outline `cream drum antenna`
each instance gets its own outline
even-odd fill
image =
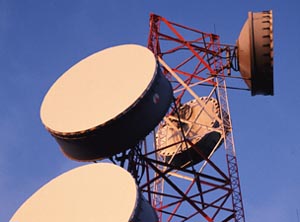
[[[90,164],[75,168],[58,176],[43,186],[24,202],[20,208],[16,212],[11,219],[11,221],[26,222],[51,222],[55,221],[60,222],[78,222],[89,221],[94,222],[98,221],[113,222],[137,222],[142,221],[153,222],[157,222],[157,215],[149,203],[145,199],[139,189],[132,175],[122,168],[110,163],[99,163],[95,164]]]
[[[239,37],[237,41],[237,54],[238,58],[239,70],[247,85],[251,91],[252,96],[259,95],[274,95],[273,64],[274,51],[273,28],[273,15],[272,11],[265,11],[263,12],[249,12],[248,17],[240,33]]]
[[[142,46],[129,44],[109,48],[93,54],[74,65],[59,78],[50,88],[43,101],[41,108],[41,119],[46,128],[56,140],[67,157],[80,161],[93,161],[109,157],[133,147],[142,139],[160,122],[170,106],[172,95],[171,85],[162,73],[154,55],[150,50]]]

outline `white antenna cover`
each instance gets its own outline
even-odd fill
[[[123,45],[106,49],[92,55],[82,60],[67,71],[54,83],[44,98],[41,108],[41,118],[44,125],[56,132],[69,134],[83,131],[94,128],[116,117],[123,112],[134,103],[144,92],[153,78],[156,68],[156,61],[152,52],[143,46],[135,45]]]
[[[58,142],[65,155],[72,159],[82,161],[91,161],[106,158],[133,147],[142,139],[146,137],[161,120],[169,108],[173,94],[171,85],[162,73],[153,53],[145,47],[131,44],[112,47],[93,54],[73,66],[58,79],[49,90],[45,97],[41,106],[41,119],[46,128]]]
[[[49,182],[32,195],[18,210],[10,220],[12,222],[97,222],[101,221],[106,222],[126,222],[130,221],[135,222],[139,221],[156,222],[157,216],[148,202],[144,200],[137,187],[134,178],[127,171],[120,167],[109,163],[98,163],[79,167],[62,174]]]
[[[272,11],[266,11],[262,12],[248,12],[248,18],[243,27],[238,38],[237,43],[239,70],[247,85],[251,91],[252,96],[259,95],[274,95],[273,70],[273,60],[274,54],[273,50],[274,46],[273,33],[273,16]]]

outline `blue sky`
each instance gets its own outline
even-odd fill
[[[149,28],[149,14],[152,12],[165,17],[170,20],[208,32],[215,32],[221,36],[221,43],[234,44],[247,17],[248,11],[259,11],[272,9],[274,17],[274,32],[275,58],[274,62],[275,82],[275,97],[251,97],[249,92],[229,91],[229,99],[237,153],[246,218],[248,222],[270,221],[274,222],[293,221],[298,222],[297,208],[300,214],[300,143],[298,139],[300,130],[299,121],[300,100],[298,87],[300,83],[298,57],[300,53],[300,33],[299,29],[300,19],[299,11],[300,5],[296,0],[278,1],[240,1],[236,0],[203,2],[198,0],[183,1],[175,0],[170,1],[116,0],[104,1],[50,0],[46,1],[34,0],[0,0],[0,122],[0,221],[6,222],[23,202],[42,185],[59,174],[81,164],[65,158],[52,138],[46,131],[40,121],[39,110],[44,95],[55,80],[71,66],[83,58],[97,51],[117,44],[132,43],[146,45]]]

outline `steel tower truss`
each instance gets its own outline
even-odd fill
[[[245,221],[237,162],[227,95],[226,77],[230,76],[230,70],[234,68],[235,46],[221,45],[218,35],[207,33],[169,21],[160,16],[152,14],[150,18],[150,30],[148,42],[148,48],[156,55],[160,68],[172,84],[174,95],[174,100],[167,115],[157,128],[137,146],[129,151],[110,159],[114,162],[119,161],[121,166],[127,168],[137,180],[140,188],[144,195],[156,210],[159,217],[159,222],[184,221],[228,221],[241,222]],[[190,128],[184,131],[182,126],[199,124],[199,122],[189,122],[183,119],[180,114],[182,106],[192,100],[196,101],[200,107],[199,115],[203,112],[207,112],[209,99],[217,101],[220,112],[217,118],[218,126],[212,129],[221,135],[208,154],[204,153],[198,145],[188,135]],[[192,160],[185,165],[175,166],[171,160],[185,147],[189,147],[184,158]],[[169,131],[161,130],[165,125],[181,138],[174,144],[167,143]],[[168,157],[162,155],[163,150],[173,146],[178,150]],[[209,133],[212,127],[200,124],[197,129],[201,130],[204,126]],[[193,159],[199,160],[193,163]],[[174,127],[175,123],[178,127]]]
[[[220,37],[214,34],[207,33],[169,21],[160,16],[152,14],[150,18],[150,29],[148,47],[156,55],[165,74],[172,84],[174,92],[174,102],[170,112],[176,113],[179,105],[185,103],[189,98],[199,100],[199,96],[216,97],[222,111],[220,116],[222,135],[219,142],[224,144],[224,153],[218,150],[215,155],[218,144],[207,158],[200,150],[196,150],[198,154],[204,157],[204,161],[187,168],[175,168],[168,164],[164,157],[156,153],[155,161],[145,156],[146,165],[155,171],[155,176],[140,187],[152,195],[152,203],[159,214],[161,221],[177,221],[200,220],[195,218],[203,217],[203,221],[245,221],[235,148],[228,102],[225,77],[230,74],[235,49],[231,46],[220,44]],[[165,136],[156,134],[156,146],[163,147],[160,143],[164,143]],[[164,121],[167,125],[170,121],[166,115]],[[222,156],[224,157],[226,165],[221,163]],[[185,143],[191,143],[185,137]],[[221,154],[213,158],[219,151]],[[206,104],[202,104],[204,111]]]

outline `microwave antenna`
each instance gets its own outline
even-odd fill
[[[13,220],[40,221],[40,216],[47,215],[50,219],[65,212],[66,221],[82,218],[97,218],[102,215],[106,215],[109,221],[156,221],[163,222],[186,221],[225,221],[244,222],[245,218],[233,132],[227,92],[229,89],[250,91],[252,96],[274,94],[273,79],[273,27],[272,10],[262,12],[250,12],[235,45],[222,44],[219,36],[170,21],[159,15],[151,14],[148,47],[132,44],[116,46],[94,53],[73,66],[57,79],[46,94],[41,107],[41,119],[46,129],[56,140],[65,156],[75,161],[94,162],[109,159],[112,163],[98,163],[79,168],[61,175],[47,184],[26,201],[15,214]],[[120,202],[119,208],[111,209],[106,203],[110,203],[114,206],[113,201]],[[69,186],[73,187],[67,193],[64,189]],[[55,203],[57,197],[61,198],[59,204]],[[78,207],[83,207],[84,211],[77,211]],[[233,75],[233,71],[242,75]],[[87,198],[83,193],[90,194]],[[77,212],[80,217],[74,217]],[[126,206],[130,201],[130,207]]]

